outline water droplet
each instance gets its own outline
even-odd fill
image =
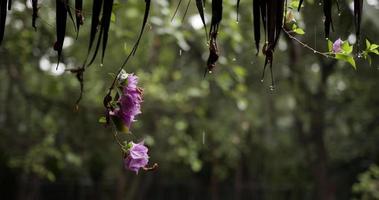
[[[312,52],[316,54],[318,52],[315,50]]]
[[[275,86],[274,85],[270,85],[269,89],[271,90],[269,91],[275,91]]]
[[[338,16],[341,16],[343,14],[340,12],[339,11]]]
[[[232,58],[232,61],[236,61],[236,58]]]
[[[357,57],[360,58],[362,57],[362,54],[360,53],[358,53]]]
[[[318,5],[321,6],[322,4],[320,1]]]
[[[210,69],[208,73],[211,74],[212,74],[212,71]]]
[[[263,83],[264,81],[264,79],[261,79],[260,82]]]
[[[101,62],[100,67],[103,67],[103,63],[102,64]]]
[[[182,49],[179,50],[179,54],[181,57],[182,53]]]
[[[239,24],[239,21],[237,19],[236,24]]]

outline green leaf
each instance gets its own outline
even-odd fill
[[[292,25],[292,29],[294,32],[297,28],[297,25],[295,24]]]
[[[112,12],[111,15],[111,22],[114,23],[116,22],[116,16],[114,12]]]
[[[371,44],[370,49],[370,50],[374,50],[378,48],[379,48],[379,45],[375,44]]]
[[[340,54],[336,54],[335,58],[339,60],[341,60],[347,62],[352,65],[352,66],[356,71],[356,64],[354,58],[350,55]]]
[[[103,123],[103,124],[107,123],[106,117],[102,116],[103,117],[100,117],[98,121],[99,123]]]
[[[328,39],[328,51],[331,52],[332,52],[333,48],[333,42],[332,41]]]
[[[355,71],[357,68],[356,69],[356,64],[354,59],[351,55],[350,58],[349,56],[347,61],[351,64]]]
[[[292,1],[291,1],[290,5],[288,7],[292,9],[297,9],[299,5],[299,1],[298,0],[294,0]]]
[[[378,55],[379,55],[379,53],[378,49],[373,49],[375,50],[371,50],[370,52],[375,54]]]
[[[370,49],[371,44],[370,43],[366,38],[366,48],[367,50]]]
[[[344,41],[343,45],[341,46],[343,47],[341,47],[345,54],[349,54],[352,53],[353,49],[353,46],[350,46],[348,42],[346,41]]]
[[[294,32],[300,35],[301,35],[305,34],[304,30],[300,28],[298,28],[294,30]]]

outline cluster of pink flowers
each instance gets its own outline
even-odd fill
[[[138,81],[138,77],[133,74],[127,74],[126,84],[122,86],[122,94],[118,101],[118,103],[119,107],[114,110],[109,113],[111,116],[115,116],[121,119],[126,126],[130,129],[132,122],[136,121],[135,118],[138,114],[141,114],[141,104],[143,100],[143,92],[141,88],[137,87]]]
[[[138,77],[133,74],[128,74],[123,71],[118,75],[119,84],[119,88],[122,94],[117,94],[118,98],[114,101],[116,106],[108,110],[109,116],[122,122],[122,126],[127,127],[127,130],[130,130],[132,123],[136,121],[136,116],[142,113],[141,110],[141,104],[143,101],[143,90],[137,86],[138,84]],[[143,142],[137,143],[131,142],[125,145],[124,152],[124,167],[129,170],[136,172],[138,174],[139,169],[147,169],[147,165],[149,161],[148,149]]]

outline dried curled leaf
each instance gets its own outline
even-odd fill
[[[207,66],[205,74],[208,72],[210,73],[215,67],[219,57],[219,52],[217,44],[217,37],[220,23],[222,19],[223,5],[223,4],[222,0],[212,0],[212,14],[211,25],[209,35],[210,40],[209,45],[209,55],[207,63]]]

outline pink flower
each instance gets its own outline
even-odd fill
[[[131,142],[132,145],[124,159],[124,166],[125,168],[135,172],[136,172],[137,175],[140,168],[144,168],[148,163],[149,157],[147,153],[148,153],[148,148],[145,146],[144,146],[143,142],[139,143],[136,144],[136,143]]]
[[[343,42],[340,38],[336,40],[333,44],[333,45],[332,49],[333,53],[340,53],[342,52],[342,48]]]
[[[122,87],[122,94],[118,101],[118,105],[119,107],[114,110],[109,112],[110,116],[115,116],[121,119],[125,125],[126,126],[130,129],[132,122],[136,121],[135,118],[137,115],[141,113],[141,104],[143,100],[143,92],[141,88],[137,87],[138,81],[138,77],[133,74],[128,74],[127,79],[127,84],[123,86]]]

